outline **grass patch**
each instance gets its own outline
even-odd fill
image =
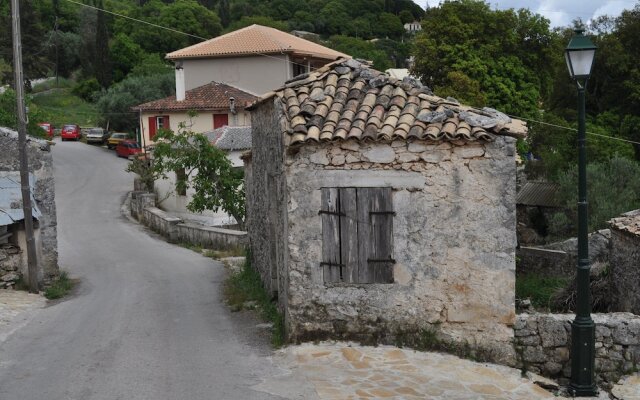
[[[567,286],[569,280],[565,278],[547,277],[531,274],[527,275],[516,275],[516,298],[523,299],[530,299],[533,306],[539,309],[550,309],[552,296]]]
[[[264,288],[259,274],[251,265],[249,256],[247,256],[244,264],[239,272],[231,273],[225,283],[224,290],[224,295],[229,306],[232,310],[237,311],[245,309],[256,309],[264,320],[273,323],[272,334],[272,345],[277,348],[284,344],[284,321],[282,316],[278,311],[276,303],[271,300],[271,297]]]
[[[218,259],[230,257],[238,257],[245,256],[245,250],[240,247],[228,250],[205,250],[203,253],[204,256],[209,257],[214,259]]]
[[[69,278],[66,271],[62,271],[57,279],[54,280],[51,285],[46,288],[44,292],[44,295],[47,299],[52,300],[61,298],[65,296],[74,288],[75,282]]]
[[[176,244],[180,245],[179,246],[190,250],[199,253],[203,253],[203,248],[200,246],[195,244],[189,243],[181,242]]]
[[[50,90],[56,88],[72,88],[76,83],[71,79],[63,78],[59,78],[57,83],[55,78],[46,81],[35,84],[32,88],[32,93],[38,93]]]
[[[32,101],[42,113],[46,115],[49,122],[53,124],[55,128],[60,128],[65,124],[75,123],[81,126],[96,126],[99,119],[99,114],[95,106],[72,94],[70,88],[56,88],[38,93],[34,93]]]

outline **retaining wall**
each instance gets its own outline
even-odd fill
[[[222,250],[233,250],[246,247],[248,241],[247,232],[213,227],[202,226],[194,224],[186,223],[181,219],[169,214],[155,206],[155,194],[139,191],[132,191],[129,205],[132,216],[140,222],[166,238],[171,242],[178,243],[188,243],[207,248]]]
[[[570,352],[571,348],[571,322],[574,318],[574,314],[519,314],[514,327],[515,345],[518,356],[518,367],[556,379],[562,384],[567,384],[571,374]],[[592,314],[593,319],[596,324],[595,365],[596,379],[599,384],[605,386],[615,383],[624,375],[637,371],[640,366],[640,316],[629,313],[611,313],[607,314]]]

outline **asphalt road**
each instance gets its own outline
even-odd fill
[[[82,282],[74,296],[37,312],[31,322],[12,335],[0,347],[0,400],[91,400],[95,399],[122,400],[281,399],[250,388],[274,373],[269,358],[270,350],[265,341],[255,334],[254,324],[228,312],[221,300],[220,286],[224,278],[223,266],[189,250],[169,244],[122,216],[121,205],[127,191],[132,188],[132,176],[124,171],[127,162],[106,149],[77,142],[58,142],[54,147],[60,266]]]

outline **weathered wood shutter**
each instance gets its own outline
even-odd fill
[[[394,213],[392,205],[391,188],[358,188],[357,196],[358,206],[358,244],[359,248],[358,257],[358,283],[393,283],[393,266],[395,262],[392,257],[393,251],[393,219]]]
[[[393,214],[391,188],[322,188],[322,226],[323,232],[322,267],[325,282],[364,283],[393,283]]]
[[[323,188],[321,196],[322,206],[320,213],[322,217],[322,262],[324,282],[342,282],[341,244],[340,243],[340,214],[339,189],[335,188]]]
[[[157,126],[157,121],[156,117],[150,117],[148,118],[149,138],[150,140],[154,140],[153,139],[156,134]]]

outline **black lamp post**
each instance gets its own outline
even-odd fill
[[[571,375],[569,390],[576,396],[597,396],[597,390],[594,380],[595,338],[595,325],[591,317],[590,284],[590,268],[588,250],[587,182],[586,176],[585,123],[585,88],[592,68],[596,47],[587,36],[583,35],[584,29],[576,29],[565,51],[565,56],[570,75],[576,81],[578,92],[578,140],[579,160],[578,237],[578,261],[576,278],[577,288],[577,295],[576,316],[572,324]]]

